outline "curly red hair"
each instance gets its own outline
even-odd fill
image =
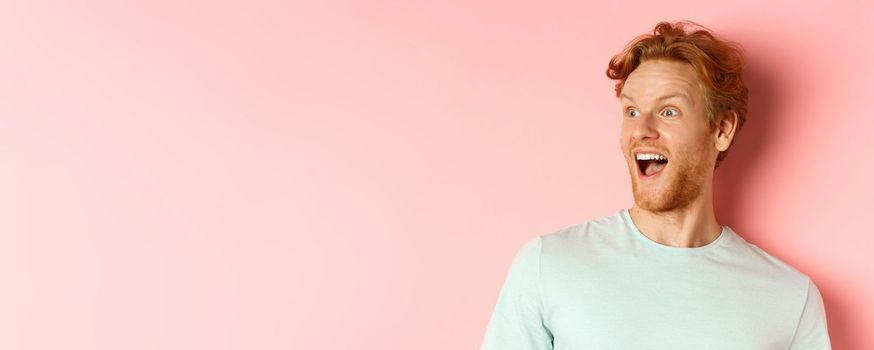
[[[748,91],[743,78],[743,70],[746,64],[742,47],[737,43],[718,38],[708,29],[694,22],[688,21],[673,22],[661,22],[656,25],[652,33],[639,36],[630,42],[621,53],[610,59],[606,75],[611,79],[618,80],[615,86],[616,97],[619,97],[624,83],[633,70],[646,60],[659,59],[683,62],[691,65],[697,73],[704,94],[707,115],[711,130],[715,129],[719,121],[731,110],[738,115],[735,137],[747,118]],[[720,152],[717,158],[715,166],[716,168],[727,155],[728,149]]]

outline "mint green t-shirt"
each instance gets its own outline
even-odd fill
[[[723,226],[719,238],[704,246],[691,248],[672,247],[652,241],[638,230],[625,208],[613,214],[531,239],[519,249],[509,269],[485,334],[481,350],[660,349],[758,350],[775,349],[831,349],[821,294],[809,277],[746,241],[727,226]]]

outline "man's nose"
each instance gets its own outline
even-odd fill
[[[651,139],[658,138],[658,132],[656,126],[657,121],[656,117],[651,114],[653,113],[645,113],[640,116],[634,124],[632,135],[636,140]]]

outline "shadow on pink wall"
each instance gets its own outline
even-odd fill
[[[766,59],[748,55],[748,65],[744,75],[749,89],[749,102],[748,119],[737,135],[728,156],[716,171],[714,181],[715,210],[719,221],[728,225],[739,232],[754,244],[755,238],[762,232],[757,232],[756,223],[744,219],[741,208],[762,196],[767,196],[767,193],[754,192],[746,187],[752,175],[763,173],[755,171],[763,160],[763,156],[772,146],[771,142],[775,133],[780,132],[779,125],[786,115],[784,107],[794,99],[788,87],[782,86],[779,78],[769,73],[774,70],[768,68],[781,63]],[[836,349],[849,349],[858,348],[850,343],[852,339],[861,339],[860,335],[850,335],[850,327],[843,327],[853,318],[849,316],[850,309],[839,293],[833,292],[837,287],[824,284],[815,275],[811,275],[823,295],[827,316],[832,347]],[[782,257],[769,251],[778,258],[785,261]]]

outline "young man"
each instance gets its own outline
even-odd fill
[[[638,37],[610,62],[607,75],[617,81],[616,92],[622,105],[621,149],[629,169],[635,203],[630,209],[533,238],[518,251],[501,290],[482,345],[483,350],[548,349],[831,349],[822,297],[811,278],[746,241],[733,230],[716,222],[712,200],[712,176],[746,118],[747,92],[742,76],[744,60],[740,46],[718,39],[706,29],[690,22],[660,23],[656,26],[652,34]]]

